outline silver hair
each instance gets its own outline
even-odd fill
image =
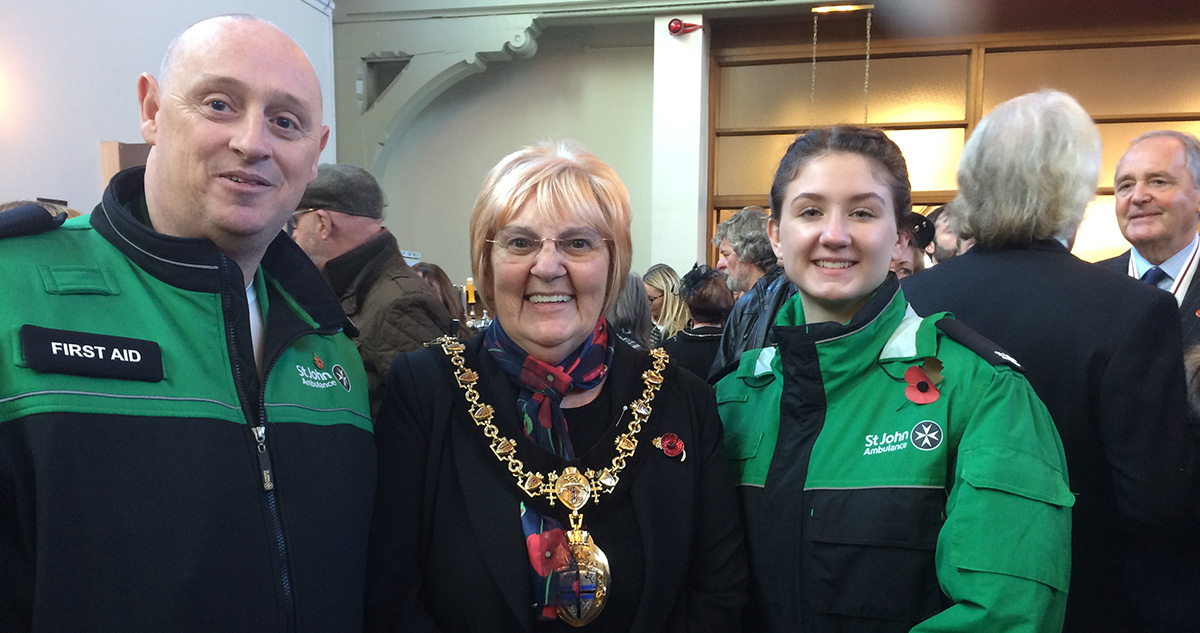
[[[718,247],[724,239],[728,239],[733,250],[741,261],[751,263],[764,272],[770,269],[777,260],[770,243],[767,231],[768,210],[758,205],[744,208],[717,226],[712,243]]]
[[[1098,130],[1088,114],[1072,96],[1058,91],[1042,90],[1014,98],[996,107],[982,119],[967,142],[958,169],[958,192],[950,218],[954,233],[975,238],[979,247],[996,248],[1025,245],[1034,241],[1073,236],[1082,221],[1088,203],[1094,198],[1101,161],[1101,142]]]
[[[1129,148],[1144,140],[1163,137],[1173,138],[1181,142],[1185,150],[1186,165],[1192,179],[1192,185],[1194,189],[1200,189],[1200,139],[1189,133],[1173,130],[1155,130],[1143,134],[1131,141]]]

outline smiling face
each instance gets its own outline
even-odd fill
[[[509,337],[531,356],[554,365],[584,342],[595,327],[604,307],[610,257],[609,248],[601,248],[589,258],[577,260],[565,258],[552,240],[546,240],[533,255],[518,257],[497,245],[491,249],[490,261],[494,274],[493,300],[497,319]],[[555,238],[595,230],[585,225],[572,225],[570,221],[549,221],[524,209],[502,230],[507,233],[518,232],[528,235],[530,239]]]
[[[277,28],[256,20],[217,19],[201,23],[181,36],[161,85],[147,74],[138,83],[144,139],[153,146],[147,163],[146,196],[154,229],[172,236],[207,238],[240,263],[250,254],[254,264],[294,210],[307,185],[316,178],[318,157],[327,140],[328,128],[321,124],[321,92],[315,72],[299,47]]]
[[[772,219],[768,228],[773,248],[782,260],[787,276],[799,288],[807,322],[834,321],[845,323],[862,307],[887,275],[891,261],[902,254],[895,212],[889,186],[877,179],[872,163],[861,155],[845,152],[822,155],[809,160],[785,189],[778,221]]]
[[[1151,137],[1138,142],[1127,151],[1118,165],[1114,186],[1116,215],[1122,235],[1152,264],[1161,264],[1190,243],[1197,231],[1197,215],[1200,210],[1200,193],[1187,168],[1185,148],[1178,139],[1167,137]]]

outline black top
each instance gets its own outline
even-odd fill
[[[470,632],[574,630],[558,622],[534,623],[530,593],[529,558],[520,521],[520,503],[568,525],[568,514],[560,502],[551,507],[545,497],[530,498],[518,488],[514,477],[492,452],[479,426],[470,418],[463,393],[440,346],[398,356],[389,372],[388,387],[375,431],[381,466],[368,560],[367,631]],[[693,376],[669,365],[663,375],[663,386],[651,404],[653,412],[637,436],[638,448],[620,475],[616,489],[583,507],[585,526],[610,561],[610,602],[586,631],[651,633],[661,631],[736,633],[745,598],[747,574],[743,535],[711,388]],[[650,367],[650,357],[618,341],[609,375],[596,402],[564,413],[578,445],[592,445],[570,463],[582,471],[610,466],[615,455],[613,438],[627,430],[631,414],[621,410],[644,392],[643,372]],[[482,335],[467,341],[463,360],[478,373],[480,401],[496,407],[494,422],[502,435],[516,440],[518,456],[527,472],[561,471],[569,463],[524,439],[516,411],[516,387],[482,348]],[[685,444],[686,458],[668,456],[651,442],[665,433],[675,433]]]
[[[619,503],[611,509],[610,523],[616,530],[606,532],[602,540],[597,538],[596,544],[608,557],[611,571],[615,574],[619,571],[620,582],[612,583],[605,610],[585,630],[608,631],[628,631],[644,586],[645,564],[642,539],[637,526],[637,518],[631,503]],[[609,438],[611,429],[618,433],[626,431],[630,413],[622,410],[623,405],[611,398],[611,390],[602,388],[594,401],[580,407],[564,409],[573,444],[587,452],[597,449],[612,452],[612,441],[599,441]],[[559,620],[534,621],[533,630],[538,633],[575,632],[580,630]],[[501,432],[510,438],[521,429],[504,428]],[[528,446],[541,449],[529,441]],[[564,529],[569,529],[569,524],[564,523]]]
[[[723,330],[723,326],[704,326],[695,328],[689,327],[663,342],[662,346],[671,356],[675,364],[686,369],[702,379],[706,378],[719,349]]]

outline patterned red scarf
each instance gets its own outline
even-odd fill
[[[576,456],[561,407],[562,396],[573,390],[585,391],[599,385],[606,376],[614,348],[608,344],[607,322],[602,316],[587,340],[557,365],[551,365],[532,357],[509,338],[497,320],[486,330],[484,345],[499,364],[507,376],[520,387],[518,402],[525,434],[538,445],[568,460]]]
[[[576,458],[561,405],[563,396],[574,389],[584,391],[598,386],[606,376],[613,357],[614,348],[608,344],[607,321],[601,316],[588,339],[557,366],[547,364],[531,356],[510,339],[496,319],[486,332],[484,344],[508,377],[520,387],[518,406],[522,416],[525,435],[540,446],[568,460]],[[575,566],[575,562],[567,543],[562,524],[553,518],[541,515],[521,503],[520,516],[530,562],[530,577],[535,619],[544,621],[556,619],[557,605],[563,603],[564,598],[558,590],[560,573]]]

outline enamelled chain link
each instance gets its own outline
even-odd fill
[[[615,438],[616,453],[610,466],[600,470],[586,469],[581,479],[577,469],[569,467],[561,472],[528,472],[522,461],[517,458],[515,441],[500,435],[499,429],[493,422],[495,411],[491,405],[480,402],[480,396],[475,387],[480,375],[465,365],[463,354],[466,345],[452,337],[444,336],[429,344],[440,345],[456,369],[455,377],[469,405],[469,414],[490,441],[490,449],[515,477],[519,487],[531,497],[545,496],[553,506],[556,498],[572,509],[571,523],[576,530],[581,519],[577,511],[592,497],[597,504],[599,493],[611,493],[619,480],[619,475],[626,465],[626,460],[634,455],[638,446],[637,436],[652,412],[651,404],[663,381],[662,374],[669,360],[668,354],[660,348],[652,350],[653,366],[642,374],[645,387],[640,397],[628,406],[632,414],[627,430]]]

